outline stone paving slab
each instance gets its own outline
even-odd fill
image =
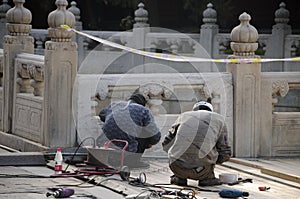
[[[48,187],[56,187],[62,185],[69,185],[64,187],[74,188],[75,194],[71,197],[72,199],[76,198],[81,199],[90,198],[94,197],[94,199],[106,199],[110,198],[119,199],[124,198],[123,196],[107,189],[99,186],[90,186],[86,188],[82,187],[74,186],[77,185],[82,184],[82,181],[75,178],[48,178],[54,171],[46,167],[28,167],[2,166],[0,169],[0,198],[19,199],[38,199],[47,198],[46,195]]]
[[[131,169],[131,180],[137,178],[141,173],[145,173],[147,179],[146,186],[134,186],[127,181],[121,180],[119,175],[99,176],[90,176],[85,178],[85,180],[71,177],[65,178],[49,178],[54,172],[50,165],[53,165],[53,161],[49,161],[47,166],[0,166],[0,198],[8,198],[35,199],[46,198],[47,187],[67,187],[75,189],[75,195],[69,198],[88,198],[119,199],[124,198],[128,199],[133,198],[138,199],[147,198],[149,195],[149,189],[154,189],[153,186],[159,184],[172,190],[176,189],[179,190],[184,187],[180,187],[167,185],[172,174],[168,166],[168,159],[160,159],[148,158],[144,160],[150,163],[150,168],[146,169]],[[237,160],[232,162],[226,162],[223,166],[217,165],[215,170],[216,176],[222,173],[236,173],[240,177],[253,179],[253,183],[242,183],[237,185],[231,186],[225,184],[213,187],[200,187],[208,190],[235,189],[250,192],[248,199],[263,199],[267,198],[278,199],[286,198],[293,199],[300,199],[300,184],[265,174],[261,172],[261,166],[255,165],[239,164]],[[214,192],[202,191],[195,195],[195,199],[220,199],[218,193]],[[271,188],[266,191],[259,191],[258,186],[266,186]],[[189,180],[188,183],[190,186],[197,187],[197,181]],[[79,167],[70,166],[69,169],[71,171]]]
[[[217,191],[224,189],[236,189],[250,193],[249,199],[264,199],[268,198],[277,199],[287,198],[292,199],[300,199],[300,186],[299,184],[263,174],[262,174],[258,168],[249,167],[244,165],[228,162],[223,166],[217,165],[215,172],[216,176],[222,173],[234,173],[243,179],[248,178],[252,179],[254,183],[242,183],[232,186],[225,184],[219,186],[209,187],[199,187],[203,189]],[[131,186],[128,182],[120,180],[120,177],[115,175],[106,177],[100,176],[94,179],[96,183],[115,189],[125,194],[127,199],[143,199],[149,197],[149,189],[157,190],[157,186],[162,186],[171,190],[180,190],[185,187],[172,186],[168,185],[170,177],[173,174],[170,170],[166,159],[144,159],[150,163],[150,168],[144,169],[131,169],[131,179],[137,178],[141,173],[145,173],[147,181],[146,182],[146,186]],[[217,199],[222,198],[215,192],[210,192],[201,190],[195,196],[196,199]],[[197,181],[193,180],[188,180],[188,186],[197,187]],[[259,191],[258,187],[261,186],[270,187],[270,190],[264,191]]]
[[[37,166],[38,165],[42,166],[43,164],[45,167],[46,163],[45,158],[44,159],[44,154],[40,152],[20,152],[18,153],[0,153],[0,166],[22,166],[29,165],[33,166],[33,165]]]

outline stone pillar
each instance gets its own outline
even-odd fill
[[[44,82],[45,86],[44,99],[44,132],[45,136],[44,145],[51,147],[69,147],[74,146],[76,133],[75,130],[75,122],[72,111],[72,97],[74,84],[77,72],[77,58],[78,54],[77,49],[77,44],[71,41],[74,32],[59,28],[63,23],[71,27],[74,27],[75,21],[75,16],[70,12],[66,10],[68,4],[67,0],[56,0],[57,9],[48,15],[48,25],[49,23],[48,33],[52,40],[46,42],[45,55],[45,78]]]
[[[207,3],[207,8],[203,13],[203,25],[201,25],[200,34],[200,43],[211,57],[218,53],[218,46],[214,46],[216,42],[214,42],[215,40],[215,35],[218,34],[219,30],[217,23],[216,25],[217,19],[217,13],[213,8],[213,4],[209,3],[208,5]],[[213,51],[215,50],[216,52]]]
[[[271,36],[268,41],[266,48],[266,57],[271,58],[284,58],[285,56],[285,39],[286,35],[291,34],[291,26],[287,24],[289,21],[289,11],[285,8],[286,4],[282,2],[281,4],[280,2],[280,7],[275,13],[275,23],[276,23],[272,28],[272,32]],[[284,71],[283,64],[284,66],[284,62],[272,62],[274,63],[270,63],[264,64],[263,72],[264,71],[268,71],[266,72],[272,71],[277,72]]]
[[[234,134],[233,143],[234,141],[234,155],[237,157],[257,157],[259,150],[260,120],[260,93],[261,79],[260,75],[261,71],[261,63],[239,63],[235,64],[231,63],[227,65],[227,72],[231,72],[233,77],[233,86],[234,93],[233,100],[234,120],[233,124]],[[240,25],[234,28],[231,33],[231,48],[234,53],[229,59],[248,58],[260,58],[254,54],[258,47],[258,32],[249,22],[252,18],[246,13],[244,13],[239,16],[239,20],[241,21]]]
[[[28,35],[31,30],[31,25],[30,25],[32,18],[31,12],[27,9],[23,7],[25,0],[13,0],[15,6],[7,12],[6,17],[7,22],[6,27],[9,34],[4,37],[4,63],[3,74],[4,78],[3,93],[3,132],[11,132],[12,128],[12,121],[13,103],[14,87],[15,79],[14,81],[15,61],[16,55],[22,52],[31,53],[33,54],[34,50],[34,38]]]
[[[146,48],[146,36],[148,32],[149,34],[149,24],[147,23],[148,19],[148,11],[144,9],[145,5],[143,3],[139,3],[138,5],[138,9],[134,12],[135,18],[134,17],[135,22],[133,26],[133,36],[130,45],[131,47],[142,50],[145,48]],[[134,57],[134,65],[136,66],[144,64],[145,60],[145,57],[143,56],[137,55],[133,55]],[[144,71],[140,71],[143,72],[146,70],[144,68]]]
[[[8,34],[7,33],[6,24],[6,15],[7,11],[11,8],[7,3],[8,2],[7,0],[3,0],[3,4],[0,7],[0,48],[3,48],[3,39],[4,35]]]

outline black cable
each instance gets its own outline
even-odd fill
[[[69,161],[69,164],[68,162],[67,166],[64,170],[64,172],[66,172],[70,164],[74,158],[82,144],[88,139],[92,139],[94,141],[94,145],[93,145],[95,148],[96,143],[95,139],[92,137],[88,137],[86,138],[82,141],[80,143],[76,149],[73,155]]]
[[[125,196],[127,196],[127,194],[122,191],[119,191],[105,185],[101,184],[102,182],[110,180],[115,180],[122,181],[118,179],[110,178],[106,179],[99,182],[94,181],[89,181],[89,180],[89,179],[82,177],[75,177],[82,180],[86,182],[87,181],[88,181],[90,182],[89,183],[94,185],[96,186],[100,186],[104,188],[108,189],[118,194]]]
[[[154,195],[160,197],[160,195],[157,191],[149,189],[145,190],[141,192],[133,198],[136,199],[144,193],[149,192],[151,193],[149,194],[156,194]]]
[[[97,197],[93,195],[87,194],[83,194],[79,195],[75,195],[73,196],[80,197],[86,197],[94,199],[97,199]]]
[[[188,185],[182,187],[187,188],[189,188],[189,190],[194,189],[199,191],[210,192],[219,192],[219,190],[208,189],[204,189],[199,187]],[[164,184],[152,184],[152,186],[160,188],[165,187],[169,185],[173,185],[171,184],[168,183]]]
[[[19,174],[15,175],[7,174],[0,174],[0,178],[51,178],[48,176],[35,175],[27,174]]]

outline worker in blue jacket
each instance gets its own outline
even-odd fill
[[[112,139],[126,140],[129,144],[126,150],[132,153],[131,157],[137,157],[133,160],[128,157],[124,162],[130,166],[140,167],[149,166],[139,160],[145,150],[150,148],[159,142],[161,137],[161,133],[154,120],[154,118],[149,108],[145,107],[147,102],[145,98],[142,94],[134,93],[136,94],[132,94],[128,101],[122,101],[113,103],[101,110],[99,114],[100,120],[104,123],[102,127],[103,133],[98,139],[97,142],[100,142],[104,140],[114,140]],[[114,143],[117,145],[123,146],[123,143]]]

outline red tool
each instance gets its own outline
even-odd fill
[[[262,186],[261,186],[257,188],[261,191],[265,191],[270,189],[270,187]]]

